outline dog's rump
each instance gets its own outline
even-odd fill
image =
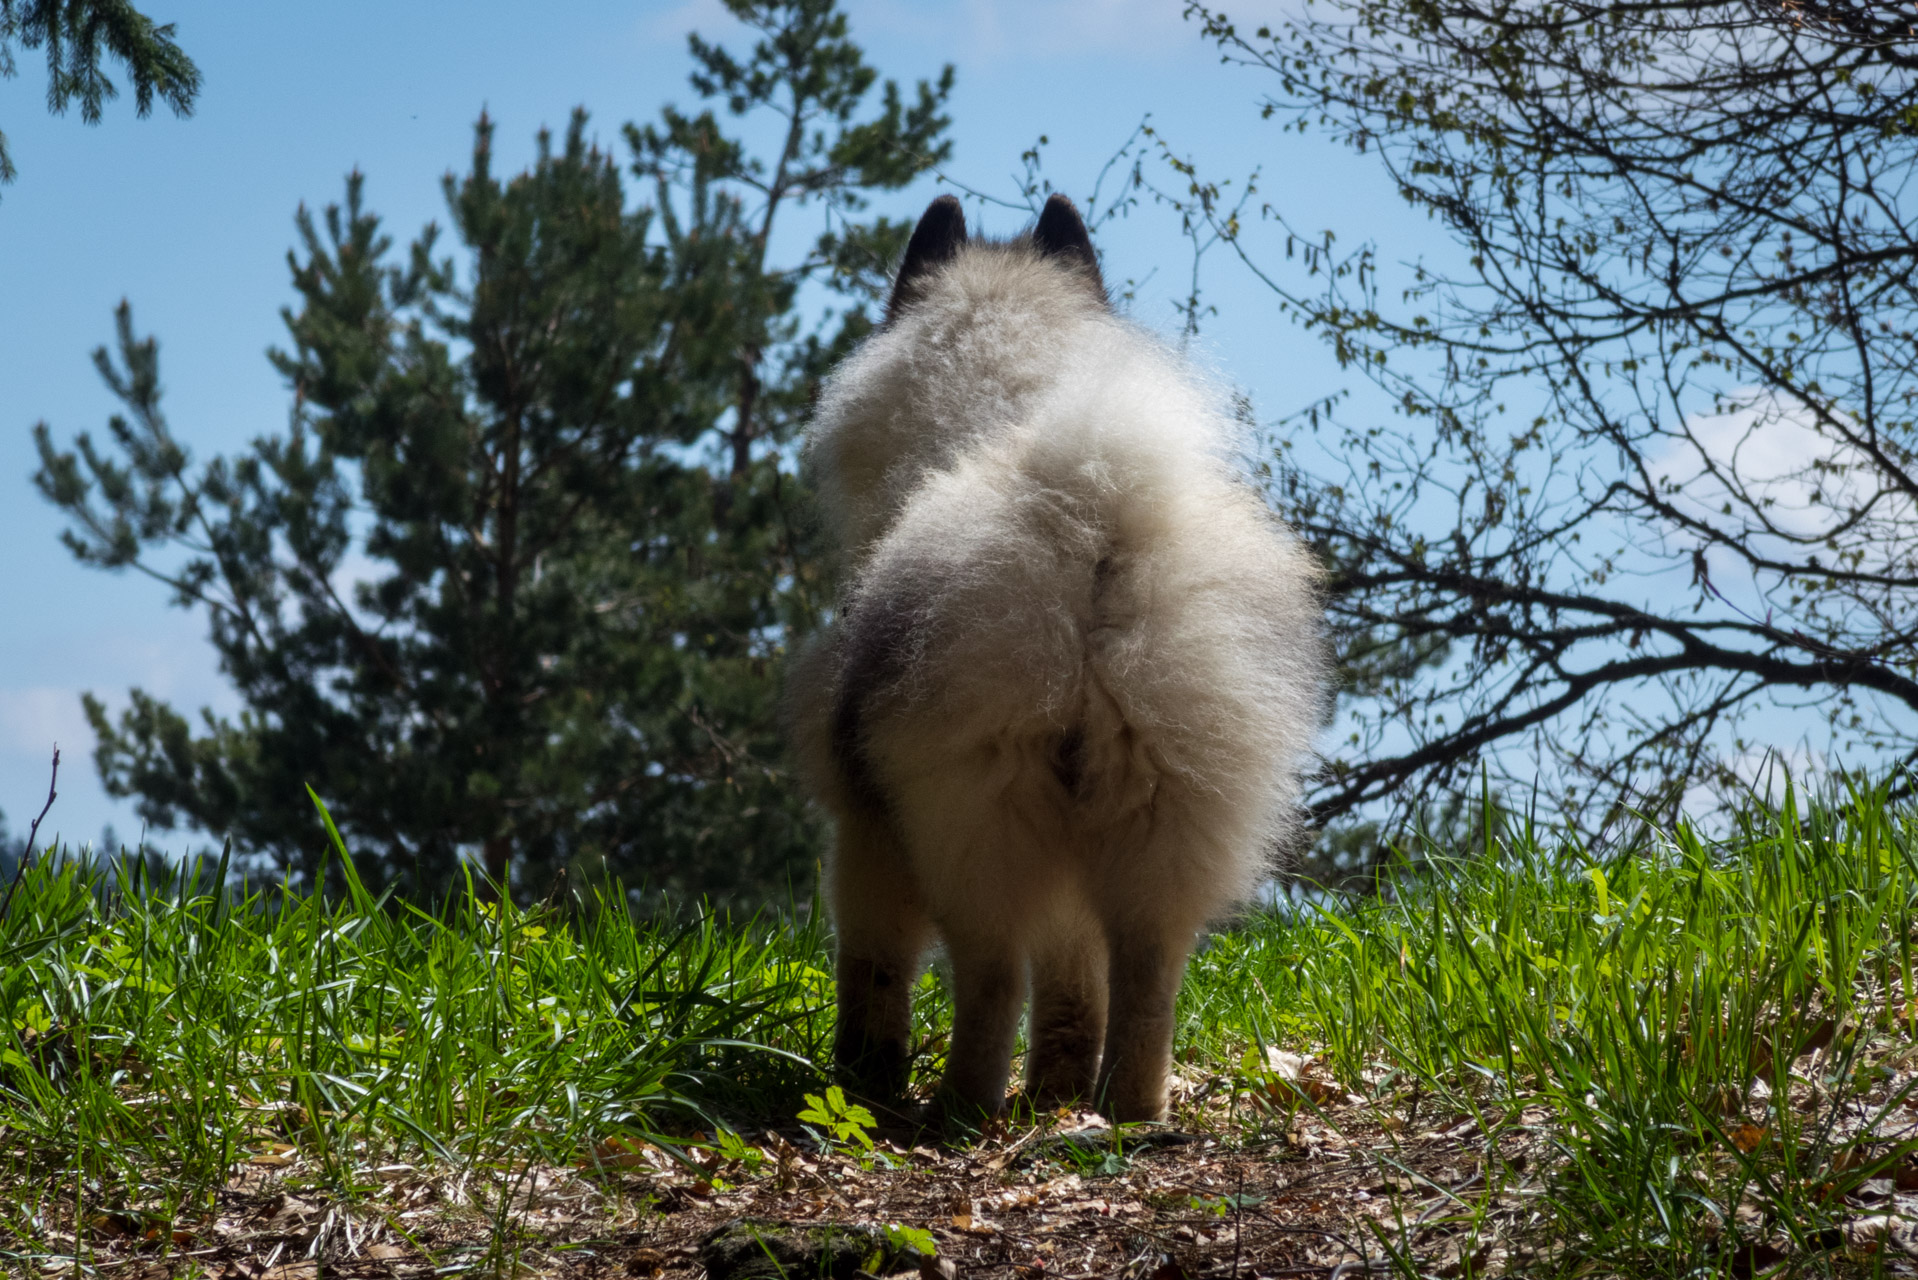
[[[1062,467],[1060,444],[1072,438],[1057,422],[1046,424],[1046,449],[1023,448],[1016,432],[926,480],[870,555],[840,621],[830,750],[844,786],[875,808],[915,779],[961,772],[973,777],[982,804],[998,799],[1036,810],[1033,821],[1101,841],[1132,825],[1166,787],[1210,798],[1206,810],[1233,826],[1270,824],[1288,814],[1296,740],[1318,717],[1294,664],[1312,659],[1315,625],[1293,585],[1311,571],[1290,541],[1279,539],[1257,495],[1223,475],[1156,475],[1137,459],[1114,459],[1110,439]],[[1220,841],[1242,847],[1278,832],[1219,831]],[[1119,467],[1145,472],[1115,485],[1110,473]]]

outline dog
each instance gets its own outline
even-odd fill
[[[845,583],[833,620],[795,660],[787,686],[800,772],[836,824],[825,888],[837,935],[836,1067],[867,1097],[896,1099],[908,1085],[911,990],[936,936],[949,955],[956,1011],[940,1098],[992,1116],[1004,1105],[1021,1009],[1030,990],[1026,1092],[1039,1106],[1088,1100],[1119,1122],[1164,1116],[1178,986],[1200,930],[1247,896],[1268,870],[1268,853],[1296,830],[1301,771],[1324,716],[1325,657],[1315,563],[1238,468],[1239,432],[1219,396],[1169,348],[1112,311],[1086,225],[1068,199],[1052,196],[1031,231],[1004,243],[969,238],[959,201],[941,195],[916,223],[881,324],[825,381],[804,445]]]

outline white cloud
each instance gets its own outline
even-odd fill
[[[1170,0],[1036,0],[1032,3],[1010,4],[1003,0],[967,0],[965,17],[975,49],[988,56],[1014,52],[1070,53],[1076,50],[1153,51],[1169,40],[1192,37],[1180,17],[1182,6]]]
[[[91,751],[95,739],[81,707],[79,695],[72,689],[41,686],[0,690],[0,752],[50,758],[54,745],[59,745],[65,760]]]
[[[1650,461],[1653,479],[1677,485],[1674,505],[1691,517],[1747,540],[1753,549],[1795,560],[1823,552],[1828,564],[1833,554],[1814,544],[1829,535],[1865,554],[1864,567],[1908,566],[1918,550],[1918,503],[1888,484],[1882,470],[1863,449],[1845,439],[1838,427],[1818,421],[1802,407],[1785,404],[1763,392],[1751,391],[1741,407],[1719,414],[1690,416],[1684,432]]]
[[[682,41],[687,32],[696,31],[711,36],[732,28],[736,22],[719,0],[686,0],[652,13],[637,21],[634,29],[638,38],[646,43],[668,40]]]
[[[1836,771],[1831,756],[1802,739],[1794,745],[1750,746],[1719,762],[1731,777],[1698,782],[1688,790],[1683,802],[1683,812],[1694,817],[1713,815],[1720,817],[1746,808],[1751,797],[1772,805],[1781,803],[1788,787],[1797,794],[1801,807],[1807,795],[1817,795],[1831,782]]]
[[[938,45],[963,62],[992,61],[1005,57],[1068,56],[1078,53],[1157,55],[1188,50],[1201,38],[1198,24],[1184,19],[1185,0],[959,0],[955,3],[929,4],[919,0],[857,0],[848,5],[856,30],[883,30]],[[1304,12],[1301,0],[1229,0],[1219,5],[1244,32]]]

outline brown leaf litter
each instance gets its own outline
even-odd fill
[[[1254,1078],[1181,1083],[1175,1125],[1111,1132],[1091,1113],[1062,1111],[995,1128],[967,1144],[939,1144],[907,1127],[878,1130],[874,1149],[820,1146],[797,1126],[764,1131],[720,1147],[693,1133],[673,1149],[614,1135],[566,1164],[483,1158],[458,1168],[392,1163],[349,1168],[350,1195],[331,1189],[317,1155],[288,1142],[262,1142],[198,1211],[74,1209],[70,1183],[55,1175],[39,1188],[0,1185],[0,1271],[31,1259],[37,1276],[91,1274],[115,1279],[308,1280],[477,1274],[727,1280],[727,1276],[896,1274],[1066,1280],[1293,1277],[1345,1280],[1390,1273],[1394,1254],[1428,1277],[1525,1275],[1542,1270],[1553,1227],[1540,1192],[1555,1159],[1548,1108],[1531,1104],[1484,1116],[1436,1115],[1416,1089],[1361,1098],[1328,1079],[1313,1058],[1274,1053]],[[1864,1100],[1829,1117],[1835,1152],[1818,1170],[1842,1226],[1817,1243],[1824,1263],[1917,1276],[1918,1164],[1892,1144],[1912,1135],[1882,1132],[1887,1109]],[[1747,1157],[1780,1141],[1759,1112],[1726,1119],[1726,1146]],[[1741,1243],[1729,1261],[1733,1275],[1762,1275],[1792,1260],[1789,1246]],[[1757,1206],[1737,1209],[1744,1241],[1766,1220]],[[1893,1098],[1910,1080],[1890,1073],[1874,1092]]]

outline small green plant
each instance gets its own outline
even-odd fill
[[[875,1148],[869,1131],[878,1123],[871,1112],[862,1105],[849,1102],[838,1085],[829,1086],[825,1095],[805,1094],[807,1107],[796,1116],[801,1122],[823,1128],[834,1144],[843,1147],[856,1144],[865,1152],[870,1152]]]
[[[1061,1140],[1058,1147],[1059,1156],[1079,1175],[1086,1178],[1118,1176],[1128,1172],[1131,1162],[1124,1152],[1121,1140],[1116,1130],[1101,1137],[1067,1137]]]
[[[765,1153],[760,1149],[744,1141],[737,1133],[727,1129],[720,1129],[711,1145],[720,1161],[739,1164],[748,1178],[756,1174],[765,1158]]]
[[[929,1231],[918,1228],[908,1227],[898,1223],[888,1223],[880,1229],[888,1251],[895,1255],[913,1253],[929,1258],[936,1257],[938,1252],[936,1240]]]
[[[1253,1193],[1230,1193],[1213,1196],[1188,1196],[1188,1203],[1193,1209],[1220,1217],[1254,1208],[1268,1199],[1265,1195]]]

